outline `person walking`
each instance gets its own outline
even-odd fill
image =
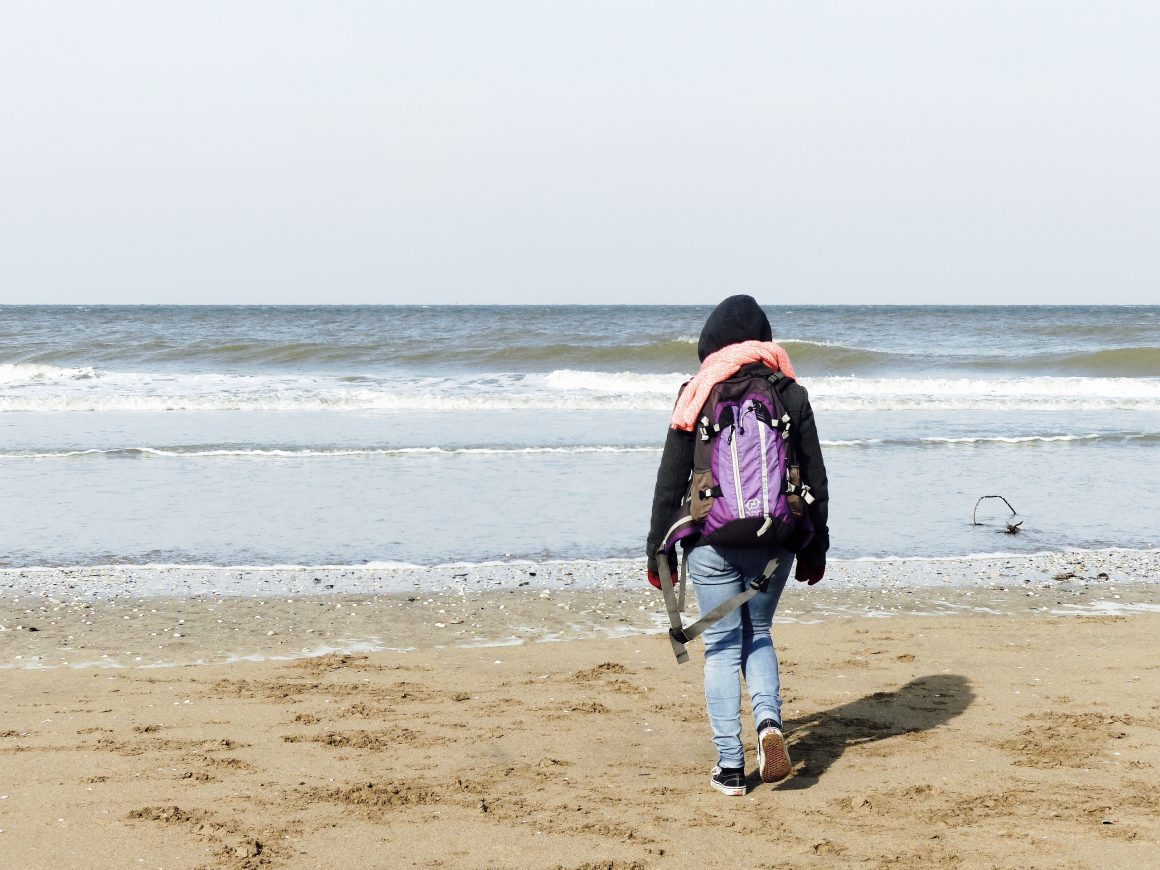
[[[772,618],[796,557],[795,578],[812,586],[824,577],[828,546],[828,482],[816,426],[806,390],[796,383],[788,356],[773,340],[768,316],[750,295],[734,295],[723,300],[708,317],[697,344],[701,370],[679,393],[657,474],[646,553],[649,583],[660,589],[657,556],[672,519],[690,495],[694,450],[694,429],[701,407],[691,407],[716,384],[734,377],[773,376],[790,421],[789,430],[801,477],[813,499],[807,507],[814,534],[795,555],[779,545],[724,546],[712,544],[699,535],[681,541],[700,612],[704,614],[746,589],[774,557],[780,560],[765,589],[709,627],[703,634],[705,649],[704,687],[712,738],[719,758],[710,775],[711,786],[729,796],[746,794],[745,752],[741,737],[741,678],[745,679],[758,736],[758,769],[764,783],[780,782],[791,775],[792,767],[783,733],[778,662],[771,635]],[[675,583],[675,552],[666,558]]]

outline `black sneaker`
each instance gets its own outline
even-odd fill
[[[723,768],[719,765],[714,767],[710,780],[712,787],[728,796],[744,796],[747,790],[744,768]]]
[[[763,781],[767,783],[778,783],[792,775],[792,765],[781,728],[781,724],[772,719],[764,719],[758,727],[758,761],[759,771]]]

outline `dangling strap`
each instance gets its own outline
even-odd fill
[[[674,590],[671,576],[669,570],[667,552],[663,549],[657,552],[657,561],[662,591],[665,601],[670,623],[670,629],[669,634],[674,654],[679,664],[687,661],[689,657],[684,641],[679,639],[682,631],[682,621],[677,596]]]
[[[683,627],[681,616],[684,588],[680,605],[669,573],[667,554],[663,550],[657,553],[658,568],[670,623],[669,638],[678,663],[688,662],[687,644],[704,633],[707,628],[733,610],[745,604],[757,594],[766,590],[780,562],[778,558],[771,558],[761,575],[753,580],[746,589],[717,606],[688,627]],[[682,562],[682,583],[688,583]]]

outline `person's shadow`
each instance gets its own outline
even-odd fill
[[[916,678],[893,692],[876,692],[867,697],[802,718],[785,721],[785,732],[791,756],[799,768],[796,775],[782,784],[782,790],[811,788],[849,746],[887,739],[902,734],[932,729],[947,722],[964,711],[975,698],[966,676],[939,674]],[[751,785],[761,784],[759,776]]]

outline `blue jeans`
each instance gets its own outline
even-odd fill
[[[708,628],[702,636],[705,646],[704,685],[710,723],[721,767],[744,768],[744,749],[741,739],[741,676],[745,678],[751,699],[755,725],[768,718],[781,723],[780,685],[777,659],[770,632],[773,616],[793,564],[793,554],[783,550],[746,549],[705,545],[688,552],[688,570],[701,614],[705,613],[746,588],[750,580],[761,575],[771,557],[777,557],[781,560],[765,592],[758,594]]]

